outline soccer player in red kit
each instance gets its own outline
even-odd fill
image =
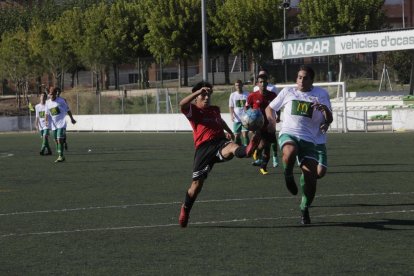
[[[265,110],[271,101],[276,98],[276,94],[267,90],[268,81],[267,79],[267,75],[263,74],[259,74],[257,78],[257,86],[259,87],[259,91],[249,94],[246,105],[246,108],[260,109],[264,117],[264,125],[260,130],[256,131],[256,135],[261,137],[260,143],[258,146],[258,150],[263,149],[262,160],[260,167],[260,173],[264,175],[268,174],[267,167],[270,157],[270,146],[272,143],[276,143],[276,132],[268,132],[268,121],[266,117]]]
[[[210,105],[210,100],[214,89],[210,83],[202,81],[196,84],[192,89],[192,93],[180,101],[181,112],[186,116],[192,126],[195,149],[193,167],[192,182],[186,194],[184,203],[182,204],[179,219],[179,223],[181,227],[186,227],[189,219],[189,214],[198,194],[201,192],[204,182],[215,163],[231,160],[235,156],[239,158],[250,157],[260,141],[258,136],[253,136],[248,146],[241,146],[233,142],[234,138],[234,134],[222,118],[219,107]]]

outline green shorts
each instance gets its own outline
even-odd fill
[[[298,151],[297,158],[300,165],[302,163],[304,159],[311,159],[318,161],[318,152],[315,144],[311,142],[300,139],[292,135],[286,134],[281,134],[279,137],[278,141],[280,149],[283,151],[283,147],[286,143],[293,144],[297,147]]]
[[[233,125],[233,131],[235,134],[239,134],[239,133],[248,131],[242,124],[241,122],[234,122]]]
[[[326,145],[324,144],[318,144],[317,143],[316,148],[318,155],[318,161],[319,165],[326,167],[328,166],[327,153]]]
[[[66,129],[64,128],[58,128],[53,131],[54,135],[54,137],[56,140],[61,139],[65,139],[66,137]]]
[[[44,130],[40,130],[40,135],[41,137],[48,136],[49,136],[50,131],[48,130],[50,129],[42,129]]]

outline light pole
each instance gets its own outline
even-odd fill
[[[208,57],[207,40],[207,36],[206,17],[206,5],[205,0],[201,0],[201,4],[202,26],[202,53],[203,67],[202,65],[203,71],[203,81],[208,81]]]
[[[279,5],[279,8],[283,9],[283,38],[285,41],[286,37],[286,11],[290,9],[290,0],[283,0],[282,4]],[[287,81],[287,61],[285,60],[283,60],[284,66],[284,70],[285,84]]]
[[[402,0],[402,27],[405,28],[405,4],[404,0]]]

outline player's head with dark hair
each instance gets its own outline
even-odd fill
[[[260,78],[261,79],[267,81],[268,79],[268,75],[266,74],[262,74],[264,73],[260,74],[257,76],[257,80],[258,82]]]
[[[263,75],[263,74],[268,76],[268,70],[262,66],[260,66],[260,71],[259,69],[258,75]]]
[[[267,90],[268,80],[268,76],[265,74],[259,74],[257,77],[256,84],[259,88],[259,90],[262,94],[263,93]]]
[[[299,91],[306,92],[311,91],[313,87],[313,83],[315,75],[315,74],[312,68],[308,66],[302,65],[299,69],[296,80],[297,88]]]
[[[315,75],[315,74],[314,70],[309,66],[305,65],[301,65],[299,69],[299,71],[303,71],[307,72],[308,76],[310,77],[313,82]]]
[[[237,80],[236,80],[234,85],[237,92],[238,91],[240,93],[244,92],[243,91],[243,82],[239,79]]]
[[[48,92],[49,97],[53,100],[55,100],[58,95],[58,88],[53,86],[50,86]]]
[[[46,92],[41,92],[39,96],[40,96],[40,102],[43,104],[46,102],[47,98],[48,97]]]
[[[211,89],[211,91],[213,87],[209,82],[203,81],[201,81],[194,85],[192,89],[192,93],[193,93],[199,90],[203,87],[207,87]]]

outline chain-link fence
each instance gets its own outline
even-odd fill
[[[77,115],[96,114],[138,114],[171,113],[176,113],[178,109],[178,104],[184,95],[176,90],[166,89],[155,89],[151,90],[129,91],[125,90],[102,92],[97,94],[92,92],[70,92],[61,96],[65,98],[69,105],[73,114]]]

